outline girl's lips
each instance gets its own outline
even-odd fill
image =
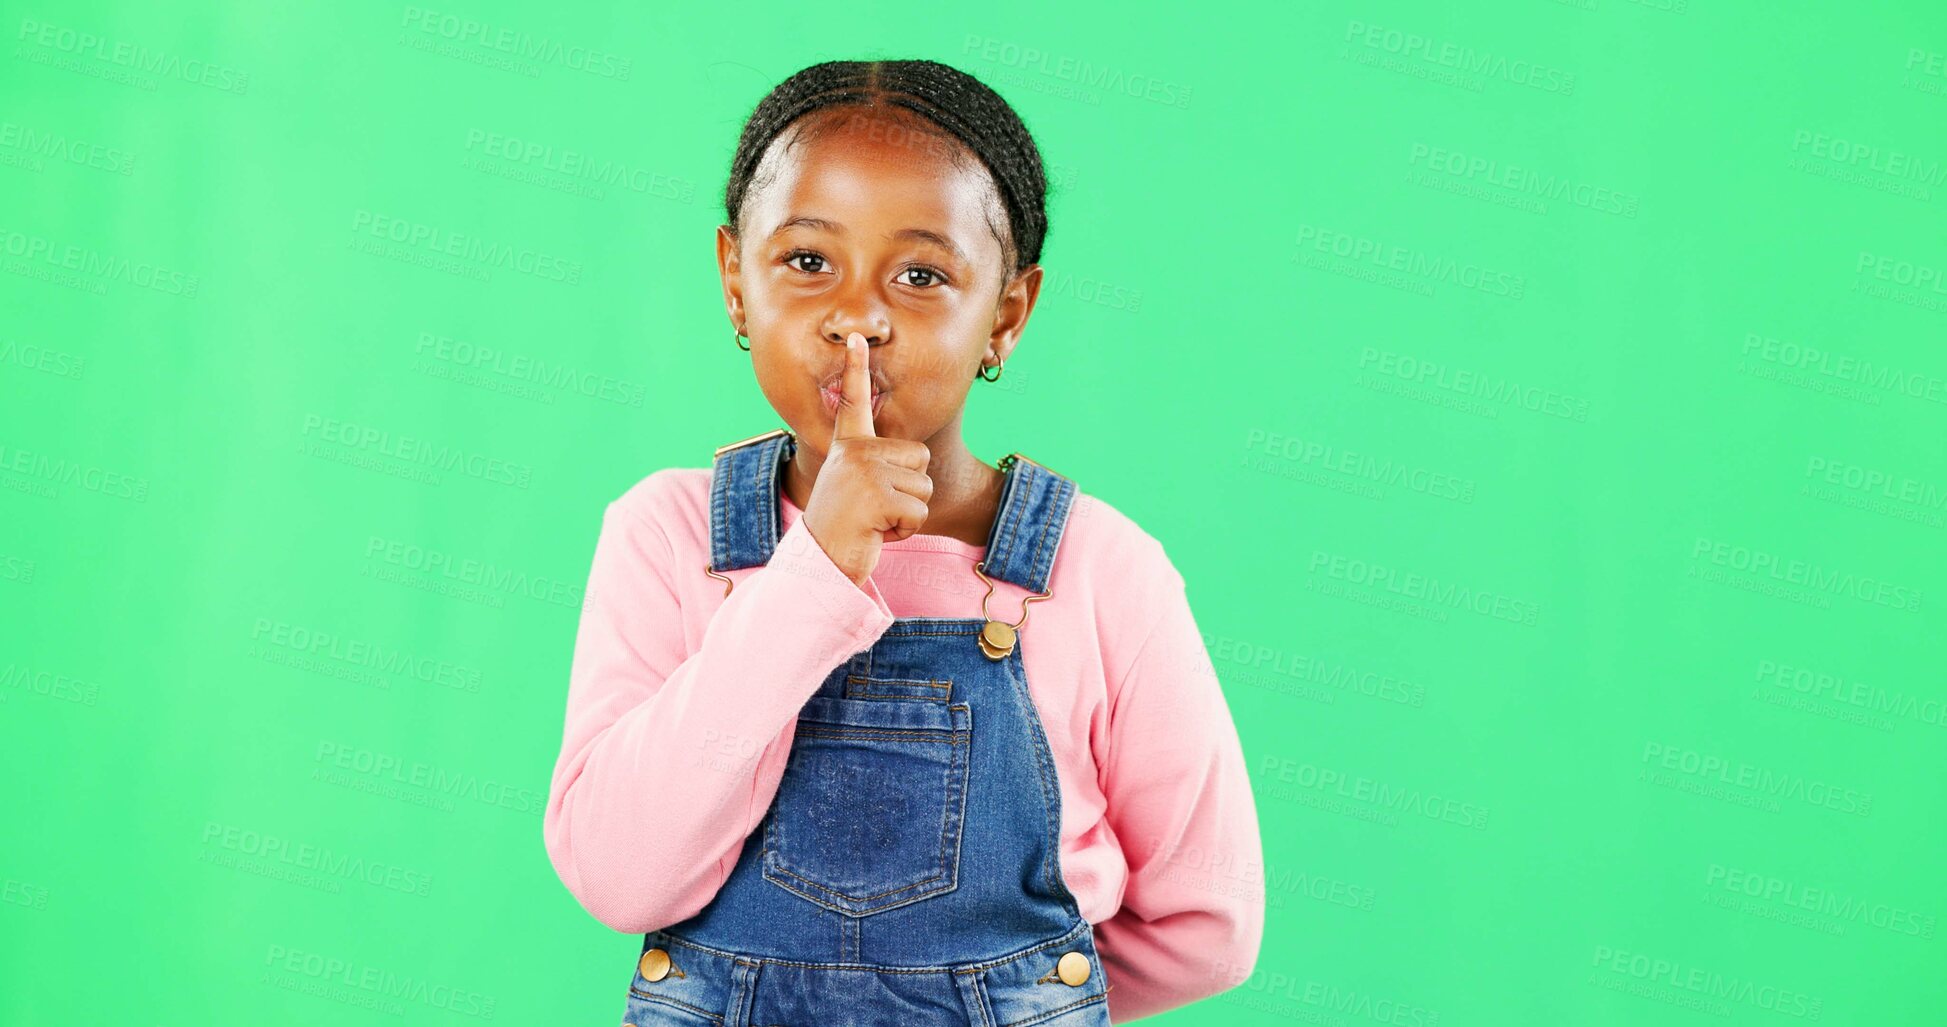
[[[840,404],[841,394],[838,390],[820,388],[820,395],[827,413],[835,417]],[[878,417],[883,406],[885,392],[875,389],[871,393],[871,412],[874,418]]]

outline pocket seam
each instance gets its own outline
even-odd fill
[[[961,745],[968,744],[965,733],[957,730],[944,730],[917,728],[850,727],[808,722],[799,725],[797,734],[803,736],[833,738],[868,738],[877,737],[906,739],[937,744]]]
[[[846,680],[845,698],[860,698],[907,699],[934,702],[950,702],[952,681],[948,679],[931,679],[927,680],[874,677],[862,675],[847,675]],[[871,685],[906,686],[918,689],[926,689],[940,694],[913,694],[897,692],[885,692],[869,690]]]
[[[947,708],[954,724],[948,729],[860,727],[800,721],[798,733],[813,737],[899,738],[955,746],[950,750],[948,788],[959,793],[957,807],[950,795],[942,799],[941,872],[873,895],[854,896],[812,880],[778,863],[782,854],[777,841],[784,834],[774,815],[766,818],[761,861],[762,877],[820,906],[848,916],[861,917],[897,908],[953,891],[958,887],[958,862],[965,831],[965,810],[971,775],[971,707],[967,704],[951,704]],[[867,909],[852,908],[888,895],[915,893],[905,899]],[[832,896],[830,901],[795,887],[786,877],[808,889]]]
[[[675,999],[642,991],[632,983],[629,990],[633,997],[646,1001],[672,1006],[703,1017],[717,1024],[721,1024],[725,1020],[723,1016]]]

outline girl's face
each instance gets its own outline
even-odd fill
[[[1010,355],[1041,285],[1038,265],[1008,280],[998,233],[1007,231],[1006,216],[989,173],[971,153],[956,161],[936,128],[909,113],[845,108],[824,110],[800,120],[770,144],[745,197],[743,237],[718,229],[718,260],[731,323],[744,326],[760,388],[803,445],[823,455],[832,436],[846,338],[856,331],[868,340],[877,435],[925,441],[958,424],[970,384],[984,361],[990,366]],[[801,138],[797,130],[816,119],[823,130]]]

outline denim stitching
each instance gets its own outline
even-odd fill
[[[1001,566],[997,572],[1007,580],[1013,581],[1010,565],[1014,562],[1015,545],[1018,525],[1030,504],[1033,482],[1033,465],[1024,465],[1017,463],[1010,476],[1014,479],[1010,486],[1009,504],[1011,509],[1007,513],[1007,525],[1000,543],[1003,552]],[[1028,495],[1019,494],[1023,487],[1030,490]]]
[[[983,618],[973,617],[906,617],[895,619],[885,633],[885,637],[920,637],[931,635],[977,634],[987,621]],[[869,677],[871,673],[868,660],[868,666],[864,673]]]
[[[931,744],[965,745],[970,743],[961,737],[958,731],[951,729],[930,729],[872,728],[828,726],[818,722],[802,722],[797,733],[801,736],[828,738],[880,738],[903,739]],[[942,738],[926,737],[930,735],[947,735]]]
[[[866,896],[853,896],[813,880],[782,865],[773,866],[772,853],[781,855],[789,840],[784,828],[775,816],[769,819],[762,851],[764,858],[763,877],[785,886],[775,875],[789,876],[809,887],[856,904],[917,891],[909,900],[865,910],[830,903],[810,895],[803,896],[817,904],[841,913],[864,915],[907,904],[951,890],[957,885],[958,858],[965,825],[964,812],[970,761],[967,754],[971,744],[971,709],[964,704],[948,707],[955,716],[953,725],[945,729],[891,729],[842,726],[828,727],[821,722],[800,722],[798,733],[809,737],[846,738],[904,738],[910,741],[955,746],[948,751],[947,794],[943,796],[940,848],[940,872],[894,889]],[[952,803],[953,792],[958,791],[960,800],[957,823]],[[954,881],[945,887],[925,888],[935,881]],[[951,867],[946,866],[949,850],[953,856]],[[930,734],[948,736],[943,738],[924,737]]]
[[[881,725],[870,721],[860,722],[856,718],[866,712],[902,708],[881,703],[855,700],[850,695],[834,696],[822,688],[800,710],[797,720],[802,725],[831,725],[854,728],[908,731],[954,731],[952,715],[943,718],[935,716],[940,710],[936,698],[902,695],[897,698],[912,700],[921,704],[907,703],[903,708],[927,713],[926,720],[934,723]],[[827,703],[838,704],[831,713],[823,712]]]
[[[944,695],[930,696],[870,691],[859,689],[847,689],[846,698],[903,699],[927,702],[948,702],[948,697]]]
[[[1031,482],[1032,488],[1028,501],[1022,504],[1039,512],[1044,507],[1047,494],[1048,484],[1041,469],[1036,465]],[[1020,571],[1021,581],[1017,583],[1030,592],[1042,590],[1035,587],[1035,561],[1038,557],[1039,548],[1037,543],[1036,556],[1028,558],[1027,565]],[[1047,527],[1047,517],[1041,517],[1044,534]],[[1026,519],[1026,514],[1022,513],[1022,518]]]
[[[1063,896],[1064,905],[1072,915],[1079,916],[1079,910],[1072,895],[1056,873],[1059,854],[1060,797],[1048,741],[1039,713],[1025,679],[1022,649],[1018,647],[1004,660],[1008,676],[1024,706],[1024,716],[1033,732],[1035,743],[1032,747],[1044,790],[1044,805],[1048,818],[1046,842],[1052,845],[1051,855],[1044,861],[1044,877],[1052,893]]]
[[[740,983],[738,1019],[741,1023],[748,1024],[754,1004],[755,978],[761,971],[761,964],[746,964],[752,967],[744,973]]]
[[[1061,528],[1065,527],[1066,515],[1063,497],[1070,485],[1064,480],[1052,483],[1048,515],[1042,518],[1042,531],[1038,537],[1028,573],[1030,580],[1030,591],[1040,592],[1046,590],[1046,583],[1041,564],[1043,550],[1049,532],[1055,529],[1058,546]]]
[[[804,892],[770,876],[772,873],[789,876],[803,883],[805,887],[826,891],[832,891],[806,879],[783,867],[772,868],[767,866],[765,872],[768,878],[774,882],[813,903],[835,912],[852,917],[861,917],[901,907],[953,890],[954,885],[936,887],[868,909],[855,909],[819,898]],[[925,879],[900,891],[910,891],[932,882],[944,880],[947,875],[943,873]],[[899,893],[888,892],[872,898]]]
[[[846,676],[844,694],[846,698],[868,698],[901,699],[935,702],[951,702],[952,681],[940,679],[925,681],[915,679],[875,678],[854,674]],[[937,695],[917,695],[906,693],[877,691],[870,689],[870,685],[894,685],[937,690]]]
[[[779,468],[786,452],[786,436],[777,436],[764,445],[760,453],[763,472],[759,477],[759,493],[764,516],[762,529],[759,534],[760,554],[767,563],[771,553],[775,551],[778,542],[781,513],[777,496],[778,488]]]
[[[998,968],[1019,960],[1029,958],[1051,949],[1071,947],[1085,935],[1087,926],[1086,922],[1078,922],[1077,926],[1059,938],[1043,942],[1023,951],[997,959],[973,964],[953,969],[954,973],[978,973]]]
[[[1054,1017],[1094,1003],[1106,1001],[1106,992],[1095,994],[1070,1004],[1022,1019],[1008,1022],[999,1027],[1025,1027],[1032,1024],[1043,1022]]]
[[[889,678],[868,678],[857,675],[849,675],[846,681],[867,684],[906,684],[943,690],[950,687],[950,680],[933,679],[929,680]]]
[[[719,565],[731,562],[729,557],[731,529],[724,516],[723,493],[728,472],[725,456],[718,456],[713,469],[710,501],[712,532],[712,569],[722,572],[731,568]]]
[[[855,897],[820,884],[781,866],[776,871],[791,876],[818,890],[858,902],[863,902],[911,891],[931,882],[950,878],[943,865],[942,872],[905,886],[872,895]],[[950,795],[942,805],[941,855],[943,864],[951,836],[958,833],[950,825]],[[964,776],[964,768],[968,762],[960,752],[954,751],[949,765],[948,786],[951,790],[955,781]],[[926,897],[943,889],[934,889],[914,898]],[[775,832],[781,840],[785,836],[779,827]],[[952,768],[957,765],[962,770],[956,774]],[[956,740],[946,744],[966,744]],[[957,871],[957,857],[953,869]],[[766,853],[774,850],[767,846]],[[964,812],[964,789],[962,808]],[[964,829],[964,818],[960,826]]]
[[[1007,514],[1014,502],[1014,497],[1020,478],[1020,465],[1018,461],[1009,465],[1005,475],[1003,490],[991,539],[983,562],[990,568],[1006,564],[1009,541],[1009,533],[1007,529]]]
[[[985,973],[1056,948],[1071,948],[1083,937],[1082,923],[1059,938],[1040,943],[1028,949],[992,960],[971,964],[948,964],[932,966],[890,967],[864,963],[820,962],[767,957],[745,956],[695,943],[665,932],[657,932],[671,944],[705,952],[737,965],[753,966],[768,964],[805,969],[830,970],[845,972],[875,972],[891,974],[921,974],[930,975],[946,973],[961,975]]]
[[[646,1001],[660,1003],[674,1006],[707,1018],[716,1023],[722,1023],[724,1018],[721,1014],[713,1014],[702,1008],[671,998],[645,992],[631,985],[630,990],[631,995]]]
[[[985,978],[977,974],[967,978],[975,994],[975,1011],[979,1022],[974,1027],[995,1027],[995,1020],[992,1009],[991,1000],[985,985]]]
[[[993,959],[972,963],[914,967],[884,967],[875,964],[807,961],[765,957],[750,957],[700,944],[664,930],[653,933],[671,944],[706,953],[737,964],[746,965],[772,964],[807,969],[824,969],[858,972],[864,971],[897,974],[976,974],[990,971],[1053,949],[1072,947],[1086,935],[1088,924],[1079,920],[1075,927],[1060,937],[1042,942],[1023,950]]]

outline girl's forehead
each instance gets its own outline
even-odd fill
[[[866,122],[854,121],[796,139],[789,146],[775,145],[764,161],[776,160],[769,185],[757,191],[753,226],[766,235],[787,219],[810,217],[838,223],[847,231],[899,221],[898,227],[929,227],[951,236],[963,247],[979,247],[984,236],[991,246],[989,206],[997,201],[991,179],[977,160],[957,160],[938,146],[914,142],[909,132],[872,131]]]

